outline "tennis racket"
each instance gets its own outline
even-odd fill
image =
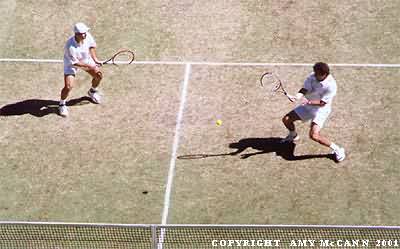
[[[102,65],[111,64],[115,65],[122,64],[130,64],[134,61],[135,57],[134,52],[130,50],[121,50],[116,53],[110,58],[102,63]]]
[[[279,92],[284,94],[292,103],[294,101],[289,97],[287,92],[284,87],[282,82],[277,75],[271,72],[266,72],[261,76],[260,81],[262,87],[268,89],[270,94],[273,95]]]

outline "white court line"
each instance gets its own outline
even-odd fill
[[[191,71],[191,65],[189,62],[185,67],[185,71],[183,83],[181,85],[180,103],[179,110],[177,116],[176,123],[175,132],[170,163],[167,182],[166,187],[164,199],[164,204],[161,224],[166,226],[168,219],[169,209],[170,205],[173,182],[175,171],[176,160],[179,143],[181,127],[185,105],[186,100],[187,90],[189,80]],[[161,231],[158,243],[158,249],[162,249],[164,240],[165,232],[165,228],[162,228]]]
[[[187,89],[190,75],[191,71],[191,64],[186,64],[184,78],[183,82],[181,86],[180,103],[179,110],[177,115],[175,131],[174,139],[173,144],[169,170],[165,196],[164,201],[164,207],[162,216],[162,220],[161,224],[167,224],[168,215],[170,202],[170,198],[172,187],[175,167],[178,147],[179,143],[180,133],[183,116],[186,101]]]
[[[248,66],[250,67],[255,66],[295,66],[304,67],[313,66],[315,63],[264,63],[242,62],[221,62],[191,61],[135,61],[131,64],[156,65],[188,65],[186,64],[195,65],[218,66],[239,66],[243,67]],[[341,63],[328,63],[329,65],[335,67],[362,67],[385,68],[400,68],[400,64],[369,64]],[[4,58],[0,58],[0,62],[14,62],[37,63],[62,63],[62,60],[46,59],[26,59]],[[117,63],[118,64],[126,64],[124,63]]]
[[[17,62],[34,63],[60,63],[64,62],[62,60],[50,59],[26,59],[8,58],[0,58],[0,62]]]

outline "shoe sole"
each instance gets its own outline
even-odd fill
[[[342,162],[346,157],[344,149],[343,152],[343,156],[340,158],[339,159],[335,153],[335,158],[337,162]]]
[[[342,162],[345,158],[345,156],[343,156],[343,157],[339,159],[339,158],[336,157],[336,159],[338,162]]]
[[[90,92],[88,92],[88,95],[90,99],[91,99],[93,103],[98,104],[102,103],[100,102],[102,101],[98,101],[90,95]]]
[[[97,101],[92,98],[91,97],[92,102],[96,104],[100,104],[100,101]]]
[[[67,117],[68,115],[68,109],[66,113],[63,113],[59,110],[58,114],[63,117]]]
[[[298,136],[297,135],[294,139],[290,140],[282,139],[280,143],[287,143],[294,142],[300,140],[300,137]]]

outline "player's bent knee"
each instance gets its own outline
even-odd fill
[[[282,118],[282,122],[285,123],[289,123],[290,121],[290,117],[287,115],[286,115]]]
[[[103,79],[103,76],[102,71],[101,73],[100,71],[96,73],[95,79],[99,81]]]
[[[64,90],[69,92],[70,91],[72,90],[73,86],[69,84],[68,84],[64,86]]]
[[[310,132],[309,135],[311,139],[315,141],[319,141],[320,140],[320,136],[318,132]]]

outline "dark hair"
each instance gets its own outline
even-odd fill
[[[324,75],[326,75],[324,74],[329,75],[330,71],[328,64],[327,64],[323,62],[317,62],[313,67],[313,69],[315,73]]]

